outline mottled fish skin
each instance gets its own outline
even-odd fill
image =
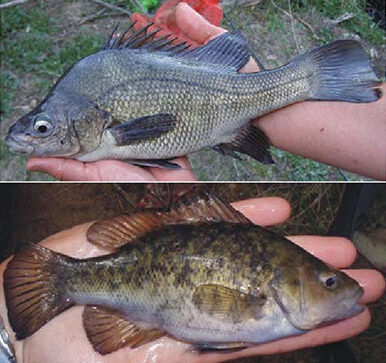
[[[140,325],[160,328],[178,339],[194,342],[227,342],[231,341],[259,343],[290,335],[305,333],[305,329],[294,326],[277,302],[276,289],[299,289],[299,268],[314,273],[330,270],[326,265],[287,240],[257,226],[244,226],[224,222],[211,225],[192,225],[170,226],[149,234],[111,256],[93,258],[71,265],[63,281],[68,295],[76,304],[91,304],[104,306],[126,313],[130,320]],[[197,287],[208,284],[220,285],[257,298],[255,317],[253,309],[244,313],[228,311],[226,319],[200,311],[192,300]],[[324,296],[302,296],[306,303],[302,308],[307,309],[307,304],[311,301],[316,310],[314,325],[336,318],[330,305],[328,313],[323,312]],[[346,298],[353,304],[361,293],[361,288],[344,274],[336,271],[342,280],[342,285],[347,282],[350,288],[337,295],[331,295],[332,305],[336,305],[336,300]],[[283,287],[277,279],[280,274],[291,277],[292,286],[287,282]],[[308,324],[307,311],[298,312],[298,318]],[[303,281],[304,285],[315,282]],[[286,306],[289,314],[292,308]],[[302,287],[306,295],[308,290]],[[291,304],[300,304],[293,300]]]

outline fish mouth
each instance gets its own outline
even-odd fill
[[[355,302],[350,306],[347,306],[347,305],[347,304],[342,303],[348,307],[347,308],[347,311],[342,318],[347,318],[358,314],[364,311],[364,307],[363,306],[359,304],[359,300],[360,300],[364,293],[364,289],[361,287],[359,287],[357,291],[354,295],[353,298]]]
[[[364,293],[364,291],[362,287],[358,287],[360,288],[350,297],[352,298],[347,301],[341,301],[340,304],[342,304],[345,308],[344,313],[341,313],[333,319],[323,322],[322,323],[318,325],[318,327],[322,327],[332,325],[338,322],[357,315],[361,313],[365,310],[364,308],[359,302]],[[350,303],[347,302],[350,301]]]
[[[9,148],[12,153],[22,154],[26,155],[30,155],[32,154],[34,150],[33,146],[24,143],[9,134],[5,139],[5,141]]]

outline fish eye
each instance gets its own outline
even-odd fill
[[[331,273],[322,273],[320,277],[321,280],[325,287],[331,290],[335,289],[338,285],[338,278],[335,274]]]
[[[36,132],[43,135],[50,131],[52,127],[52,125],[50,121],[46,116],[42,115],[39,115],[35,118],[35,122],[33,127]]]

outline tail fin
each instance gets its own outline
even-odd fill
[[[29,336],[35,332],[46,323],[60,313],[72,305],[70,301],[65,295],[63,288],[63,267],[69,263],[72,258],[55,253],[45,248],[35,244],[27,244],[8,264],[4,274],[4,288],[9,320],[12,328],[15,331],[17,339],[23,339]]]
[[[316,77],[310,99],[321,100],[337,100],[351,102],[374,102],[378,100],[382,94],[380,89],[373,88],[380,84],[380,81],[372,70],[370,63],[370,59],[362,48],[359,42],[352,40],[338,40],[314,49],[307,53],[296,58],[297,63],[304,62],[306,67],[313,69]]]

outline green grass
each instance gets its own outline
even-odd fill
[[[0,74],[2,87],[1,92],[2,98],[1,111],[5,117],[9,117],[11,101],[17,90],[21,86],[18,82],[21,76],[27,73],[34,74],[35,85],[41,95],[46,93],[60,75],[75,62],[85,56],[98,50],[103,41],[103,36],[84,34],[77,35],[66,39],[60,43],[54,38],[59,29],[60,20],[59,15],[53,17],[45,11],[44,1],[36,3],[36,7],[27,10],[22,7],[12,8],[2,12],[1,33],[2,46],[0,52],[0,56],[4,60]]]
[[[292,7],[294,8],[300,13],[311,7],[315,8],[330,19],[335,19],[346,13],[350,13],[354,15],[352,19],[342,22],[342,26],[348,30],[359,35],[364,39],[379,45],[381,45],[386,41],[385,32],[376,25],[371,17],[366,11],[366,0],[294,0]]]

